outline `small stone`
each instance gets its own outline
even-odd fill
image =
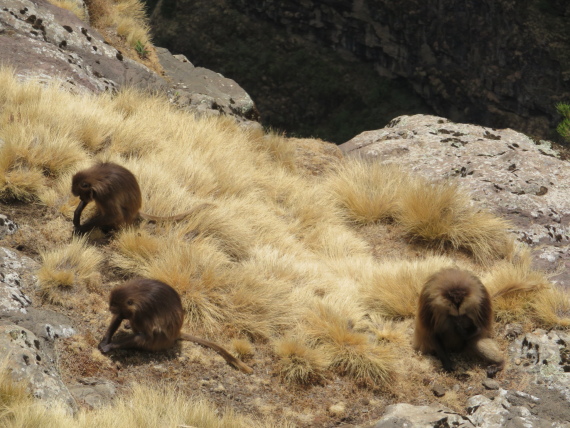
[[[485,379],[482,383],[482,384],[486,389],[491,390],[498,390],[500,387],[499,383],[496,381],[492,379]]]
[[[444,386],[435,384],[432,388],[432,391],[436,397],[440,397],[444,396],[446,392],[446,388]]]
[[[226,391],[225,387],[220,383],[212,390],[215,392],[221,393]]]

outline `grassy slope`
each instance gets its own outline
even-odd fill
[[[23,229],[3,244],[20,245],[42,262],[37,295],[45,305],[67,313],[78,323],[79,335],[60,344],[65,380],[91,375],[110,378],[126,387],[144,379],[161,380],[154,393],[135,389],[130,407],[162,415],[165,407],[194,394],[199,377],[183,382],[190,367],[233,384],[238,392],[249,388],[253,392],[237,401],[207,393],[217,406],[229,405],[260,418],[265,412],[291,418],[300,424],[332,424],[347,415],[325,410],[331,401],[351,396],[376,400],[376,410],[365,417],[375,417],[388,400],[428,401],[431,382],[453,385],[456,380],[436,371],[440,364],[415,354],[410,347],[410,329],[419,291],[426,277],[440,268],[456,264],[478,272],[492,291],[518,284],[539,287],[532,299],[519,293],[497,301],[499,320],[523,322],[528,329],[539,324],[551,327],[570,325],[570,297],[550,289],[546,276],[531,269],[527,251],[514,247],[504,221],[477,209],[453,183],[429,183],[396,169],[358,160],[338,159],[322,174],[314,177],[301,167],[297,142],[254,130],[244,130],[228,118],[196,118],[169,105],[167,101],[127,90],[115,96],[72,95],[54,87],[18,83],[10,70],[0,70],[0,196],[4,202],[23,201],[30,210],[42,210],[42,218],[15,218]],[[115,284],[136,274],[164,280],[180,291],[189,322],[187,330],[220,342],[244,357],[256,372],[251,378],[232,372],[222,364],[211,362],[211,353],[187,350],[157,355],[122,353],[110,360],[94,349],[105,328],[107,291]],[[138,177],[143,195],[143,211],[160,216],[183,212],[202,202],[212,203],[183,222],[129,227],[109,239],[93,236],[88,240],[71,239],[71,217],[78,200],[70,194],[70,175],[97,159],[112,160],[129,168]],[[199,422],[177,409],[164,425],[239,426],[239,422]],[[124,426],[140,426],[125,398],[114,405]],[[105,410],[65,420],[72,426],[87,426],[105,415]],[[460,407],[464,397],[450,391],[444,399],[448,405]],[[17,399],[14,412],[0,413],[0,418],[26,418]],[[484,372],[464,361],[475,384]],[[356,423],[366,416],[354,413],[356,404],[349,415]],[[319,392],[322,401],[314,406],[310,394]],[[274,422],[259,418],[257,423],[270,427]],[[168,370],[156,375],[157,365]],[[166,384],[168,399],[161,398]]]

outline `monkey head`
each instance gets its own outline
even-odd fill
[[[83,202],[87,203],[93,200],[94,191],[91,184],[84,175],[79,172],[73,176],[72,181],[72,185],[71,189],[74,196],[78,196]]]
[[[129,289],[118,287],[117,289],[113,290],[110,297],[109,306],[110,311],[115,315],[117,315],[124,319],[131,319],[134,315],[137,310],[136,299],[137,301],[137,296],[132,293],[129,293]]]

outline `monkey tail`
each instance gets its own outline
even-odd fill
[[[186,333],[181,333],[180,339],[190,341],[204,346],[212,349],[219,353],[227,362],[229,364],[235,368],[245,373],[250,374],[253,372],[253,369],[248,366],[244,363],[232,355],[222,347],[212,342],[190,335]]]
[[[171,216],[156,216],[144,213],[139,211],[139,217],[143,219],[151,222],[166,221],[178,221],[182,220],[193,213],[199,210],[208,206],[214,205],[214,204],[207,202],[200,204],[185,212],[177,215]]]
[[[493,299],[504,296],[510,294],[519,292],[523,292],[525,293],[530,292],[537,291],[546,287],[544,284],[532,283],[528,283],[519,282],[510,284],[496,291],[492,295]]]

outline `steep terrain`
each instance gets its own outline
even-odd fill
[[[384,94],[375,98],[361,97],[341,118],[347,122],[353,122],[358,130],[374,129],[385,125],[386,108],[380,107],[383,102],[393,107],[392,117],[419,112],[420,105],[404,92],[390,92],[403,87],[411,88],[435,113],[453,120],[495,127],[509,127],[541,138],[550,137],[558,118],[555,107],[558,102],[570,99],[570,58],[567,47],[570,41],[570,6],[563,0],[535,0],[523,2],[483,0],[453,1],[446,2],[413,0],[399,1],[372,0],[343,2],[321,1],[219,0],[205,3],[183,0],[160,0],[153,9],[151,1],[153,31],[160,43],[192,56],[207,66],[223,70],[242,83],[258,102],[268,122],[292,131],[307,132],[303,127],[303,118],[308,117],[316,124],[331,118],[330,102],[343,99],[346,88],[357,97],[360,80],[364,79],[373,93]],[[318,73],[313,81],[307,79],[307,74],[293,59],[298,55],[342,77],[327,83],[327,72]],[[312,107],[308,85],[325,86],[331,98],[322,98],[318,108]],[[338,143],[347,141],[346,135],[333,127],[324,136]],[[272,77],[274,68],[291,71],[282,79]],[[375,115],[376,124],[363,119],[375,109],[385,113]],[[410,100],[400,104],[387,94]],[[349,57],[352,65],[341,66]],[[370,74],[372,69],[377,73],[374,79]],[[380,89],[387,86],[394,89],[388,91]],[[384,78],[394,79],[390,85]],[[279,92],[284,84],[288,90]],[[233,38],[225,37],[230,30]],[[284,94],[276,99],[273,94]]]

